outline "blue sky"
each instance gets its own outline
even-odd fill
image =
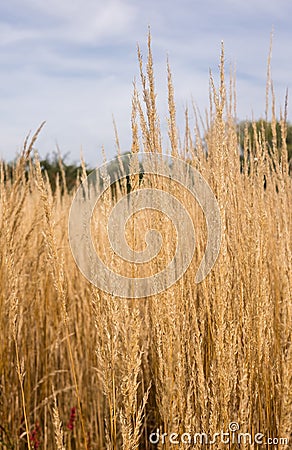
[[[115,142],[112,118],[114,114],[120,138],[122,150],[128,151],[131,139],[131,99],[134,79],[138,79],[138,68],[136,52],[138,42],[146,59],[148,25],[151,29],[159,109],[162,125],[167,114],[166,59],[168,54],[172,69],[177,108],[178,121],[182,128],[185,107],[194,101],[202,112],[208,107],[208,81],[210,67],[217,81],[221,39],[224,41],[226,65],[236,64],[237,76],[237,114],[240,119],[263,116],[265,109],[266,64],[271,30],[275,28],[272,61],[272,73],[276,95],[277,113],[283,104],[286,88],[291,88],[292,72],[292,23],[292,0],[224,0],[218,1],[176,0],[172,1],[158,0],[103,0],[11,0],[7,3],[2,0],[0,4],[0,157],[11,160],[21,148],[26,135],[30,130],[34,131],[43,120],[47,122],[37,142],[36,146],[42,156],[54,152],[57,144],[63,154],[69,153],[68,160],[78,161],[82,149],[85,160],[93,166],[102,162],[101,149],[103,145],[109,158],[115,155]],[[169,145],[165,136],[165,148]]]

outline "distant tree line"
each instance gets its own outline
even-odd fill
[[[55,192],[57,184],[58,182],[62,192],[66,189],[68,193],[73,190],[78,183],[78,179],[84,170],[80,164],[71,163],[67,164],[68,154],[62,156],[55,151],[52,155],[48,155],[44,158],[39,158],[40,166],[43,173],[49,180],[52,191]],[[13,181],[15,162],[11,162],[7,163],[2,161],[4,170],[3,169],[4,180],[9,179]],[[28,177],[30,163],[26,162],[26,176]],[[85,170],[87,175],[90,173],[91,169],[86,164]]]
[[[277,121],[275,125],[276,131],[275,135],[273,138],[272,124],[273,123],[262,120],[258,120],[258,121],[254,123],[250,121],[246,122],[240,122],[238,126],[238,131],[240,150],[240,155],[242,162],[245,157],[248,161],[251,156],[250,153],[255,151],[255,147],[256,143],[260,141],[264,138],[267,145],[267,150],[270,155],[274,152],[273,147],[275,144],[278,154],[279,162],[282,155],[283,148],[282,137],[282,132],[280,123]],[[292,125],[288,123],[287,128],[286,142],[287,150],[288,161],[290,166],[290,174],[292,170]],[[247,134],[248,140],[249,154],[244,155],[244,150],[245,133]],[[273,144],[273,139],[276,141]]]
[[[64,183],[65,182],[67,191],[69,192],[75,188],[78,178],[82,172],[82,165],[73,163],[67,164],[66,162],[68,155],[61,156],[60,154],[55,152],[52,156],[48,155],[43,159],[40,160],[40,164],[41,168],[44,173],[46,172],[49,179],[52,190],[54,192],[56,188],[57,179],[61,186],[62,190],[65,188]],[[91,170],[87,165],[86,168],[87,176]]]
[[[55,151],[52,155],[48,155],[40,160],[41,169],[48,178],[53,192],[56,190],[56,183],[59,182],[63,193],[65,188],[69,192],[74,189],[83,170],[81,164],[71,163],[66,163],[68,155],[62,156]],[[247,134],[249,143],[248,142],[249,153],[254,152],[256,141],[260,136],[264,136],[268,149],[269,153],[273,152],[273,142],[272,123],[260,120],[254,123],[252,122],[240,122],[237,129],[238,135],[238,140],[240,149],[239,156],[243,165],[244,159],[248,161],[251,155],[244,155],[244,148],[245,134]],[[292,173],[292,125],[288,123],[286,141],[290,173]],[[276,122],[276,137],[275,141],[279,159],[281,158],[282,146],[281,126],[279,122]],[[117,157],[107,166],[111,181],[120,169],[120,163]],[[127,193],[131,190],[129,174],[129,168],[125,166],[127,159],[123,158],[123,170],[127,179]],[[9,163],[5,165],[4,176],[10,178],[13,173],[13,163]],[[85,169],[88,176],[92,170],[88,165]],[[115,194],[116,186],[112,186],[113,195]],[[143,177],[142,171],[140,175],[140,181]]]

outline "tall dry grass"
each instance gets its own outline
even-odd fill
[[[54,193],[33,151],[38,132],[25,147],[11,174],[3,162],[0,167],[0,342],[0,447],[4,449],[150,449],[149,434],[158,429],[166,433],[213,433],[227,430],[230,422],[237,421],[242,431],[276,437],[289,437],[291,446],[292,401],[291,212],[292,193],[285,140],[285,112],[281,115],[282,145],[276,148],[274,99],[272,95],[273,146],[269,148],[264,129],[252,140],[246,127],[244,161],[240,161],[235,115],[236,98],[233,77],[227,89],[224,68],[224,53],[222,48],[219,89],[210,75],[210,110],[205,123],[205,142],[201,134],[199,114],[194,110],[195,126],[190,125],[190,112],[186,111],[185,135],[180,138],[177,129],[174,92],[170,68],[168,64],[169,145],[163,146],[157,110],[151,44],[149,35],[146,74],[140,49],[138,53],[141,74],[142,100],[135,84],[132,105],[132,151],[168,152],[189,161],[207,180],[218,199],[222,221],[222,243],[219,258],[210,275],[200,284],[193,283],[206,243],[206,232],[203,213],[177,185],[172,186],[154,177],[144,177],[141,187],[136,176],[131,177],[132,190],[149,186],[168,189],[185,204],[193,219],[197,235],[197,250],[191,265],[182,279],[164,293],[142,300],[118,299],[95,288],[81,275],[72,258],[67,236],[68,216],[73,194],[61,189],[64,178],[60,180]],[[143,250],[145,232],[150,225],[159,226],[165,239],[162,252],[145,270],[150,274],[162,268],[173,252],[172,227],[168,219],[150,211],[136,215],[127,230],[128,241],[136,249]],[[93,220],[97,250],[115,270],[135,276],[142,276],[138,265],[127,267],[111,255],[105,234],[105,224],[114,199],[108,194],[96,208]],[[199,445],[171,445],[167,439],[164,445],[160,443],[157,448],[203,448]],[[125,183],[117,191],[118,198],[126,193]],[[211,448],[227,448],[218,443]],[[232,443],[229,448],[245,448]]]

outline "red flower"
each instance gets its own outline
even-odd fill
[[[40,427],[38,422],[37,421],[34,428],[31,432],[29,438],[32,445],[34,449],[35,450],[37,450],[40,446],[39,433],[40,435]]]
[[[71,410],[70,415],[70,419],[67,425],[67,428],[72,431],[73,431],[74,427],[74,423],[76,419],[76,407],[72,407]]]

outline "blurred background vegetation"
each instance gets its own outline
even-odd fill
[[[78,182],[81,174],[85,169],[87,176],[94,168],[84,163],[83,169],[81,163],[69,162],[69,153],[61,155],[60,151],[55,151],[51,155],[47,154],[45,158],[40,158],[40,164],[43,172],[49,179],[53,193],[55,191],[58,179],[61,181],[62,189],[66,188],[68,192],[72,191]],[[255,122],[249,121],[240,121],[237,128],[239,151],[239,156],[243,165],[244,157],[244,142],[245,136],[247,134],[249,141],[248,149],[254,149],[256,144],[255,133],[259,136],[265,136],[265,140],[268,146],[269,153],[273,151],[273,140],[272,123],[264,120],[259,120]],[[289,165],[291,175],[292,171],[292,124],[287,123],[287,134],[286,141]],[[279,160],[281,156],[282,147],[281,130],[280,122],[276,121],[276,130],[277,142],[274,143],[276,148],[279,153]],[[117,157],[112,160],[110,172],[115,173],[119,165]],[[14,162],[6,162],[6,173],[11,175],[13,171]],[[251,154],[245,155],[247,161],[249,161]],[[206,153],[208,149],[206,145]],[[130,152],[125,152],[125,154]]]

